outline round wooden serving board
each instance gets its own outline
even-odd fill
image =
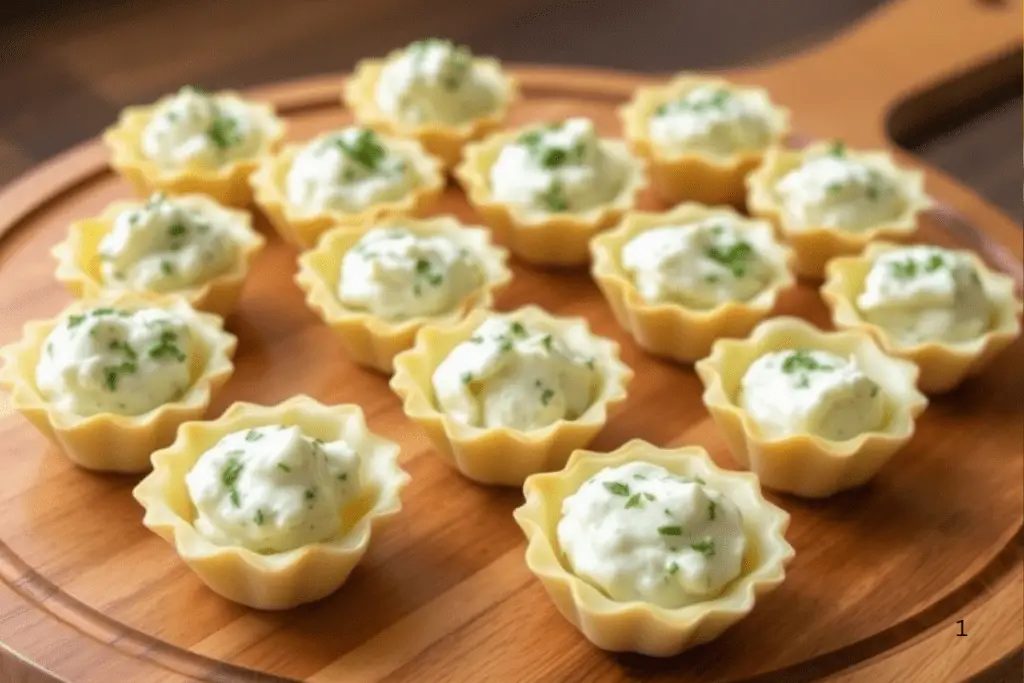
[[[0,399],[0,679],[20,681],[213,681],[478,682],[811,680],[829,676],[848,681],[954,681],[1007,664],[1021,646],[1022,410],[1024,371],[1020,341],[987,373],[928,407],[913,441],[866,488],[818,502],[769,495],[793,515],[788,537],[797,552],[784,584],[719,640],[673,659],[661,660],[599,652],[559,616],[523,562],[524,539],[510,516],[522,492],[476,486],[443,464],[418,429],[406,420],[384,377],[351,364],[293,284],[296,252],[272,238],[228,327],[240,340],[236,374],[210,413],[216,416],[235,400],[273,403],[299,393],[363,406],[372,429],[400,443],[411,479],[402,513],[373,540],[368,555],[339,592],[318,603],[282,613],[261,613],[227,602],[205,588],[164,542],[141,526],[141,510],[129,494],[138,478],[95,475],[75,468]],[[794,111],[795,124],[805,135],[840,136],[857,146],[884,144],[886,113],[904,93],[918,93],[901,111],[905,121],[950,99],[938,88],[930,101],[921,88],[960,68],[986,63],[982,75],[1000,67],[990,57],[1020,42],[1021,22],[968,2],[907,0],[888,6],[828,46],[760,71],[727,73],[741,82],[762,83]],[[45,165],[0,194],[0,345],[18,338],[24,321],[55,315],[70,300],[53,277],[50,250],[74,219],[92,215],[129,190],[108,168],[101,144],[91,142]],[[636,436],[664,446],[702,444],[725,466],[736,467],[700,400],[701,386],[692,370],[641,354],[617,325],[586,272],[541,272],[516,264],[514,283],[497,304],[504,310],[534,301],[559,315],[586,316],[597,333],[616,339],[636,374],[627,403],[592,445],[606,451]],[[617,106],[650,77],[581,70],[517,68],[526,93],[510,124],[575,115],[592,116],[605,134],[618,135]],[[922,240],[977,249],[993,265],[1022,280],[1020,227],[950,180],[928,169],[928,189],[942,204],[923,220]],[[277,103],[296,140],[349,122],[338,100],[340,76],[268,88],[253,94]],[[779,309],[826,325],[826,310],[807,283]],[[458,191],[451,188],[439,211],[476,220]]]

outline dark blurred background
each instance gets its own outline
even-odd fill
[[[215,88],[248,86],[323,73],[348,71],[358,58],[380,54],[420,37],[437,35],[468,43],[474,50],[514,62],[586,65],[652,72],[762,64],[825,40],[880,4],[883,0],[631,0],[292,0],[3,0],[0,4],[0,185],[38,162],[100,132],[126,104],[149,101],[188,82]],[[911,151],[955,176],[1020,221],[1024,218],[1022,203],[1022,103],[1019,77],[1016,86],[976,104],[970,116],[908,143]],[[1008,12],[1007,20],[1022,22],[1019,12]]]

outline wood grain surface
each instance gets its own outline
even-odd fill
[[[404,466],[412,475],[403,513],[373,542],[367,557],[340,592],[319,603],[278,614],[259,613],[227,602],[206,590],[165,543],[140,526],[141,511],[129,494],[137,478],[93,475],[74,468],[0,399],[0,643],[0,676],[16,681],[361,681],[372,682],[751,681],[954,681],[1014,674],[1024,615],[1022,540],[1024,462],[1021,457],[1024,366],[1020,339],[991,371],[930,405],[911,444],[868,486],[821,502],[770,495],[794,516],[789,539],[798,552],[784,585],[719,640],[676,658],[662,660],[598,652],[559,616],[523,563],[523,540],[510,515],[522,493],[473,485],[441,463],[422,434],[409,424],[382,376],[353,367],[292,285],[296,253],[273,238],[228,326],[240,339],[237,373],[210,414],[240,399],[270,403],[302,391],[324,401],[362,404],[372,429],[402,444]],[[988,62],[1020,38],[1021,26],[1009,27],[973,10],[934,23],[927,0],[903,0],[829,46],[764,70],[736,72],[736,79],[764,84],[795,112],[796,126],[807,135],[842,135],[855,144],[884,144],[890,98],[917,91],[957,70]],[[69,300],[54,280],[48,249],[62,237],[70,220],[96,212],[129,189],[106,169],[104,149],[91,142],[36,170],[0,194],[0,345],[18,337],[24,320],[54,315]],[[690,369],[655,360],[635,349],[584,272],[546,273],[515,265],[516,281],[497,303],[502,310],[535,301],[557,314],[586,316],[597,333],[616,339],[637,375],[625,408],[616,414],[592,446],[608,450],[635,436],[663,445],[701,444],[724,466],[736,467],[700,401],[700,383]],[[941,173],[927,169],[927,187],[942,203],[923,222],[921,237],[929,242],[971,247],[1023,284],[1021,235],[1015,223]],[[527,96],[510,123],[575,114],[591,115],[607,135],[619,131],[614,110],[644,78],[621,73],[562,69],[519,69]],[[337,102],[339,76],[268,88],[259,93],[279,104],[298,140],[349,121]],[[890,67],[885,97],[870,94],[880,66],[908,47],[894,27],[915,21],[928,67]],[[805,285],[779,308],[825,325],[826,311],[813,289]],[[472,222],[473,213],[453,188],[440,209]],[[835,81],[844,81],[863,97],[847,97]],[[960,619],[969,635],[957,638]]]

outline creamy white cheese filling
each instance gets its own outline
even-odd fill
[[[903,344],[914,344],[927,341],[962,342],[977,338],[990,327],[992,307],[974,263],[965,255],[932,246],[913,246],[883,253],[874,262],[866,278],[864,291],[858,296],[856,303],[865,319],[884,329]]]
[[[733,502],[698,478],[678,476],[657,465],[635,462],[599,471],[563,502],[562,515],[557,527],[558,542],[574,573],[602,590],[615,601],[643,601],[670,609],[714,598],[741,573],[746,544],[741,513]]]
[[[711,85],[694,88],[679,98],[662,104],[655,111],[648,122],[649,136],[664,151],[678,153],[696,151],[726,156],[740,151],[765,149],[777,131],[773,116],[773,107],[765,94],[759,91],[733,90]]]
[[[79,315],[71,315],[53,329],[45,340],[36,370],[36,386],[50,402],[62,411],[84,417],[102,413],[140,415],[167,403],[179,400],[191,385],[190,361],[195,352],[190,328],[186,322],[173,314],[157,309],[145,308],[134,311],[106,308],[96,308]]]
[[[452,310],[483,281],[483,269],[477,256],[451,236],[440,234],[423,236],[401,228],[379,228],[368,231],[343,257],[340,271],[339,298],[348,307],[366,310],[377,316],[390,319],[400,319],[441,314]]]
[[[398,120],[413,124],[437,123],[458,124],[494,111],[499,103],[501,85],[495,75],[478,67],[469,48],[441,39],[426,39],[411,43],[401,54],[387,62],[378,78],[375,94],[377,104],[383,112]]]
[[[737,230],[735,219],[723,215],[709,217],[691,224],[662,226],[644,232],[631,239],[623,248],[621,257],[623,269],[631,275],[641,296],[649,303],[677,303],[693,308],[708,309],[728,301],[746,301],[762,291],[775,275],[777,267],[765,258],[765,250],[771,248],[769,231]]]
[[[213,95],[193,86],[186,86],[157,108],[142,134],[141,149],[144,155],[161,166],[172,168],[193,165],[214,168],[232,161],[253,156],[257,152],[264,137],[264,132],[258,119],[247,105],[238,98]]]
[[[585,211],[610,201],[623,189],[627,171],[619,160],[605,151],[591,120],[583,118],[571,118],[561,123],[536,127],[520,135],[516,141],[504,147],[490,170],[491,191],[494,199],[546,213]]]
[[[217,544],[242,546],[257,552],[283,552],[332,538],[341,531],[342,509],[360,495],[359,455],[344,441],[326,442],[306,436],[298,426],[275,425],[234,432],[203,453],[186,476],[187,489],[197,512],[193,527],[202,535]]]
[[[752,363],[742,378],[739,403],[767,437],[778,437],[799,434],[810,434],[837,441],[851,439],[862,433],[881,429],[886,419],[885,396],[880,386],[865,374],[853,356],[847,359],[826,351],[797,349],[765,354]]]
[[[827,227],[853,231],[865,230],[894,219],[906,208],[907,200],[900,186],[888,171],[866,160],[850,157],[841,143],[835,143],[828,152],[806,159],[802,165],[786,174],[777,182],[775,189],[781,201],[788,225],[798,228],[815,227]]]
[[[388,148],[386,142],[371,129],[354,126],[318,137],[309,143],[295,158],[285,180],[287,198],[290,204],[302,213],[315,214],[328,211],[357,212],[377,204],[396,201],[407,195],[418,182],[418,175],[409,160],[399,153]]]
[[[169,198],[157,192],[141,207],[124,211],[115,218],[112,230],[101,240],[98,249],[103,281],[111,287],[158,292],[176,291],[199,285],[228,270],[235,263],[239,249],[239,235],[246,227],[237,224],[226,211],[214,210],[208,205],[183,198]]]
[[[469,425],[488,428],[503,427],[518,431],[530,431],[550,425],[560,419],[572,420],[578,418],[592,403],[597,393],[600,377],[592,359],[579,356],[556,334],[512,320],[492,317],[477,328],[470,339],[456,346],[434,371],[432,383],[440,409],[455,419]]]

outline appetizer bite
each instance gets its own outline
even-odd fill
[[[221,317],[197,312],[180,298],[153,298],[124,293],[76,302],[55,319],[26,324],[23,339],[0,350],[0,384],[11,390],[13,406],[73,461],[86,469],[125,472],[143,472],[150,468],[150,453],[170,443],[180,423],[202,417],[211,402],[212,396],[232,375],[236,337],[224,331]]]
[[[682,362],[692,362],[707,355],[716,338],[746,336],[755,325],[770,314],[780,293],[795,283],[787,267],[791,252],[776,240],[770,223],[748,219],[725,207],[711,208],[688,202],[666,213],[629,213],[619,226],[592,239],[592,274],[619,322],[646,351]]]
[[[440,454],[464,475],[483,484],[520,485],[528,474],[562,467],[572,450],[588,443],[605,424],[609,408],[625,399],[632,371],[620,361],[618,346],[612,341],[594,336],[582,318],[558,318],[533,305],[506,314],[477,309],[459,323],[446,326],[426,326],[419,332],[414,348],[397,356],[391,386],[403,399],[406,415],[424,428]]]
[[[589,260],[588,244],[591,237],[618,221],[624,213],[635,207],[637,195],[644,183],[644,175],[640,161],[631,156],[622,141],[600,138],[591,119],[571,118],[559,123],[533,124],[521,130],[501,133],[467,147],[465,161],[455,170],[470,202],[491,228],[502,237],[512,251],[523,260],[540,265],[581,265]]]
[[[991,270],[972,252],[927,245],[904,246],[876,241],[860,256],[830,260],[821,294],[829,306],[834,324],[841,329],[863,329],[871,333],[887,352],[914,362],[920,367],[919,387],[926,393],[939,393],[953,389],[968,377],[980,373],[994,358],[1020,335],[1022,303],[1015,295],[1015,284],[1011,277]]]
[[[300,248],[311,248],[325,230],[337,225],[365,228],[381,218],[397,215],[416,215],[424,213],[434,205],[444,188],[445,178],[439,160],[427,154],[418,142],[381,135],[369,128],[352,126],[321,135],[306,143],[286,146],[279,154],[264,159],[252,179],[256,202],[285,241]]]
[[[186,298],[194,308],[227,317],[236,307],[253,262],[265,244],[265,239],[253,230],[251,216],[246,212],[225,208],[204,195],[170,196],[157,192],[143,202],[113,202],[99,216],[71,223],[67,238],[52,250],[58,263],[56,277],[77,297],[91,298],[107,292],[128,291],[143,294],[175,294]]]
[[[185,86],[174,95],[167,96],[152,105],[126,108],[122,113],[117,124],[104,132],[104,140],[112,152],[111,166],[143,196],[158,190],[174,194],[205,193],[225,205],[246,206],[253,197],[247,180],[260,158],[276,149],[284,135],[284,125],[269,105],[248,101],[231,92],[212,94],[195,86]]]
[[[693,201],[710,205],[727,204],[739,207],[744,205],[746,193],[744,182],[746,175],[758,165],[769,147],[783,144],[789,131],[789,110],[773,103],[764,89],[736,85],[716,77],[681,74],[667,84],[638,88],[632,100],[620,110],[626,138],[632,150],[646,161],[652,188],[663,201],[670,204]]]
[[[757,599],[781,584],[794,551],[784,538],[790,515],[765,500],[754,475],[720,470],[700,446],[663,450],[641,440],[632,440],[611,453],[574,452],[563,471],[530,476],[524,485],[525,503],[513,513],[528,540],[526,559],[528,567],[540,580],[559,611],[597,647],[667,657],[713,639],[751,612]]]
[[[510,282],[512,275],[506,264],[508,252],[492,244],[488,230],[464,225],[451,216],[428,219],[393,218],[376,224],[371,229],[337,228],[328,232],[316,248],[300,256],[296,282],[306,293],[308,305],[335,331],[343,347],[355,362],[391,374],[394,355],[413,346],[416,333],[425,325],[455,323],[475,308],[490,308],[495,293]]]
[[[344,100],[361,124],[419,140],[430,153],[442,159],[449,169],[459,162],[464,143],[477,139],[498,128],[506,118],[509,106],[517,97],[518,90],[515,80],[503,70],[497,60],[473,56],[469,48],[441,39],[431,38],[413,42],[403,50],[394,51],[383,60],[361,60],[344,88]]]
[[[865,331],[824,332],[797,318],[779,317],[760,324],[746,340],[720,340],[713,345],[711,355],[694,366],[705,387],[703,400],[738,462],[755,473],[766,487],[808,497],[823,497],[861,485],[875,475],[913,436],[916,419],[927,406],[927,399],[915,387],[918,371],[912,363],[885,354]]]
[[[144,525],[173,545],[180,556],[207,586],[227,599],[259,609],[284,609],[323,598],[339,588],[366,552],[373,531],[380,522],[401,510],[400,493],[410,478],[398,465],[399,446],[368,431],[361,409],[354,405],[326,406],[304,395],[271,407],[236,402],[219,420],[184,424],[175,443],[153,455],[154,471],[137,486],[133,494],[145,509]]]
[[[889,154],[883,151],[865,152],[850,150],[839,140],[829,144],[817,144],[802,150],[771,149],[766,155],[763,164],[747,177],[748,207],[753,215],[772,220],[794,251],[794,269],[800,276],[822,279],[826,262],[836,256],[859,253],[871,242],[881,238],[907,239],[916,231],[918,215],[931,206],[931,199],[925,194],[923,173],[897,167]]]

